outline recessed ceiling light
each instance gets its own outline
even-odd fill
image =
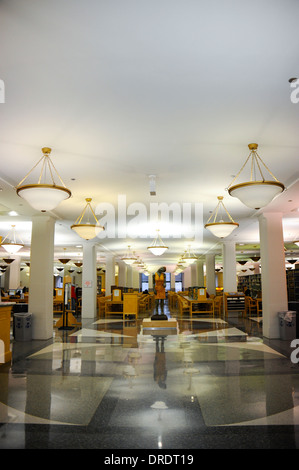
[[[15,211],[11,211],[7,213],[9,214],[7,215],[12,216],[18,216],[19,214]]]

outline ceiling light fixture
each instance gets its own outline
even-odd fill
[[[15,261],[15,259],[7,258],[2,258],[3,260],[6,264],[10,264]]]
[[[128,250],[127,254],[123,257],[120,259],[123,261],[128,265],[132,265],[137,259],[131,252],[130,245],[128,245]]]
[[[258,144],[252,143],[248,145],[250,152],[243,166],[228,188],[228,192],[232,197],[236,197],[245,205],[250,208],[258,210],[271,202],[274,197],[281,193],[285,189],[284,185],[280,182],[276,178],[265,164],[257,153]],[[238,177],[251,157],[251,161],[250,180],[246,182],[234,185],[232,185]],[[266,180],[262,171],[262,165],[263,165],[275,181]],[[256,179],[258,171],[261,179]]]
[[[228,212],[223,203],[223,197],[218,195],[218,204],[205,225],[205,228],[209,230],[212,234],[219,238],[224,238],[231,234],[233,230],[240,225],[234,221],[231,216]],[[228,217],[230,221],[224,221],[222,217],[223,217],[223,209]],[[217,223],[217,216],[220,209],[220,219]],[[211,223],[210,221],[214,215],[213,221]]]
[[[152,244],[148,247],[146,248],[153,254],[156,256],[161,256],[168,248],[162,240],[159,234],[159,230],[157,230],[157,235]]]
[[[50,159],[51,148],[46,147],[42,148],[43,156],[17,186],[16,189],[17,194],[24,199],[35,209],[43,212],[53,210],[64,200],[68,199],[71,195],[71,191],[67,189],[52,162],[51,157]],[[42,161],[42,165],[39,177],[38,182],[33,184],[27,184],[23,185],[23,183],[33,171]],[[53,174],[57,175],[61,184],[62,185],[56,185]],[[51,183],[46,183],[47,179],[47,169]]]
[[[77,219],[75,223],[70,228],[75,231],[82,239],[89,240],[95,238],[99,233],[105,229],[99,223],[93,210],[90,203],[93,200],[90,198],[86,198],[86,205],[81,214]],[[91,223],[89,218],[90,214],[92,215],[95,223]],[[83,219],[86,214],[88,218],[84,224]]]
[[[188,266],[194,263],[198,259],[196,255],[192,253],[190,253],[190,246],[189,244],[189,248],[188,252],[186,251],[184,255],[182,257],[182,261],[186,263]]]
[[[72,259],[68,258],[60,258],[62,259],[58,259],[61,263],[65,265],[66,264]],[[64,251],[66,251],[66,248],[64,248]]]
[[[299,245],[299,240],[295,240],[293,243],[297,245],[298,247]]]
[[[15,229],[15,225],[12,225],[11,228],[10,232],[9,232],[1,243],[1,245],[8,253],[13,254],[17,253],[20,249],[24,247],[24,245],[21,239],[19,244],[17,241]]]

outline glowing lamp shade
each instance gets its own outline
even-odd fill
[[[156,256],[160,256],[165,253],[165,252],[168,248],[164,246],[156,246],[152,247],[148,247],[148,250],[152,252],[151,253],[155,255]]]
[[[253,182],[249,182],[236,185],[232,187],[228,190],[230,195],[237,198],[245,205],[250,208],[257,210],[267,205],[271,202],[274,197],[281,193],[284,189],[284,185],[280,182],[264,181],[257,181]]]
[[[265,164],[257,152],[258,144],[252,143],[248,145],[250,152],[243,166],[228,188],[230,196],[238,198],[243,204],[252,209],[256,209],[257,210],[268,205],[271,201],[285,189],[284,185],[280,182],[276,178]],[[249,160],[251,160],[250,169],[250,176],[249,180],[238,184],[233,184],[239,176],[242,171],[245,167]],[[266,169],[273,179],[274,180],[265,179],[262,169]]]
[[[123,257],[122,260],[123,261],[128,265],[132,265],[135,261],[135,258],[129,258]]]
[[[2,242],[1,245],[8,253],[13,254],[17,253],[24,245],[21,239],[18,243],[15,229],[15,225],[12,225],[10,231],[6,236]]]
[[[56,208],[62,201],[67,199],[71,196],[71,192],[67,189],[63,187],[59,186],[44,185],[41,184],[37,185],[24,185],[17,189],[17,194],[21,197],[26,200],[31,207],[39,211],[45,212],[46,211],[50,211]]]
[[[160,256],[165,253],[165,252],[168,248],[164,243],[161,238],[159,234],[159,230],[157,230],[157,236],[154,240],[152,244],[148,247],[147,248],[150,252],[156,256]]]
[[[182,261],[188,265],[186,266],[188,266],[192,264],[196,261],[197,261],[198,257],[194,254],[190,252],[190,245],[189,248],[187,252],[186,251],[182,258]]]
[[[94,224],[96,225],[86,223],[86,224],[73,225],[71,228],[82,238],[86,240],[89,240],[95,238],[104,228],[99,225]]]
[[[205,225],[205,228],[211,232],[214,235],[219,238],[224,238],[230,235],[234,229],[235,229],[240,225],[234,221],[229,213],[225,207],[223,203],[223,197],[218,195],[218,203],[215,209],[212,213],[209,219]],[[229,220],[225,221],[224,222],[223,217],[225,212]],[[217,223],[218,212],[220,216],[220,219]]]
[[[13,254],[17,253],[24,245],[11,243],[4,243],[0,245],[8,252],[8,253]]]
[[[70,228],[75,231],[82,239],[89,240],[94,238],[105,228],[100,225],[92,208],[90,204],[92,200],[91,198],[86,198],[86,205],[74,224]],[[82,222],[86,216],[88,217],[87,221]],[[89,217],[92,216],[93,223],[91,223]]]
[[[224,238],[230,235],[234,229],[238,227],[239,225],[238,223],[232,222],[223,222],[219,221],[221,222],[215,223],[206,224],[205,227],[207,229],[214,235],[219,238]]]
[[[120,259],[125,262],[127,265],[131,265],[137,261],[137,257],[133,254],[131,252],[130,245],[128,245],[128,251],[125,256]]]
[[[66,188],[55,167],[50,157],[51,148],[47,147],[42,148],[43,156],[17,186],[16,189],[17,194],[25,200],[34,209],[44,212],[53,210],[63,201],[71,197],[71,191]],[[23,184],[28,178],[33,171],[41,162],[41,170],[37,182],[33,183],[27,183]],[[61,183],[57,184],[54,179],[55,174]]]

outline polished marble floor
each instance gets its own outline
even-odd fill
[[[115,315],[106,319],[102,318],[83,322],[81,327],[71,330],[60,330],[54,327],[53,339],[46,341],[12,341],[13,360],[11,364],[0,365],[0,449],[150,449],[157,450],[170,449],[183,451],[201,449],[295,449],[299,447],[299,366],[290,360],[290,340],[263,341],[261,325],[237,315],[224,318],[180,317],[177,311],[169,311],[166,305],[168,318],[177,319],[177,328],[152,330],[143,320],[150,317],[150,312],[145,313],[137,320],[133,317],[125,320]]]

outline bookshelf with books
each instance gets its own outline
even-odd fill
[[[253,298],[261,297],[262,287],[261,274],[253,274],[245,276],[238,276],[238,291],[243,292],[245,286],[249,288],[250,292],[250,296]],[[286,271],[287,293],[289,302],[299,302],[299,269],[294,269]]]
[[[293,269],[286,272],[287,284],[288,302],[293,301],[298,302],[299,300],[299,269]]]
[[[250,291],[250,296],[253,298],[260,298],[261,296],[262,288],[261,275],[260,273],[258,274],[252,274],[245,276],[239,276],[238,279],[238,289],[239,293],[244,291],[244,287],[247,287]]]

